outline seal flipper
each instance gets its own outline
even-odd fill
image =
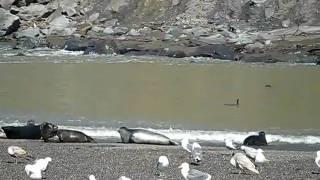
[[[88,142],[96,142],[93,138],[87,135],[86,134],[86,139],[87,137]]]
[[[178,145],[176,146],[181,145],[179,143],[172,140],[169,140],[171,146],[172,145]]]

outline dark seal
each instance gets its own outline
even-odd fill
[[[3,131],[8,139],[40,139],[41,137],[40,125],[36,125],[29,120],[26,126],[5,126],[1,127]]]
[[[129,143],[148,144],[167,145],[177,145],[179,144],[171,140],[167,137],[161,134],[160,134],[150,131],[142,129],[130,129],[125,127],[121,127],[118,131],[119,132],[121,137],[121,141],[124,143]]]
[[[41,133],[42,139],[46,142],[58,142],[73,143],[77,143],[94,142],[94,139],[87,135],[82,132],[73,130],[62,129],[58,129],[58,126],[55,125],[50,123],[43,123],[41,129]]]
[[[268,145],[268,144],[265,137],[265,133],[262,131],[258,133],[260,134],[258,135],[253,135],[248,137],[244,140],[243,145],[249,145],[264,146]]]

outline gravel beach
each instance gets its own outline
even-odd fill
[[[28,162],[24,160],[20,160],[18,164],[13,164],[13,159],[7,154],[7,147],[11,145],[17,145],[22,147],[35,157],[42,158],[49,156],[53,159],[44,175],[48,179],[59,179],[78,180],[87,179],[90,174],[95,175],[97,179],[115,180],[124,175],[133,179],[143,179],[148,180],[157,178],[154,174],[157,160],[160,155],[164,155],[168,156],[170,163],[169,167],[165,172],[165,177],[161,179],[183,179],[180,172],[179,165],[184,162],[189,162],[188,155],[180,146],[168,146],[146,145],[132,144],[110,143],[90,143],[84,144],[72,143],[45,143],[41,141],[25,140],[13,140],[1,139],[0,154],[1,159],[0,166],[1,171],[0,175],[0,179],[28,179],[24,171],[24,167]],[[265,156],[271,161],[259,166],[260,175],[255,175],[251,173],[238,174],[239,171],[229,163],[232,152],[222,147],[208,147],[204,146],[204,151],[203,164],[191,167],[211,174],[213,179],[320,179],[320,170],[314,162],[316,152],[272,150],[265,150]]]

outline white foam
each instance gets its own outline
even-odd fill
[[[155,129],[149,128],[146,130],[157,132],[166,136],[173,140],[180,142],[183,138],[187,137],[191,140],[198,141],[216,143],[223,143],[225,139],[231,139],[235,142],[242,143],[244,139],[250,135],[255,135],[259,132],[248,131],[250,132],[236,131],[212,131],[194,130],[168,129]],[[277,142],[293,144],[315,144],[320,143],[320,136],[308,135],[297,135],[271,134],[266,131],[266,138],[268,143]],[[80,131],[88,135],[99,139],[110,138],[120,138],[118,131],[117,133],[118,128],[100,127],[94,127],[72,126],[66,126],[58,124],[59,128],[64,129],[68,129]],[[17,120],[11,123],[7,123],[0,120],[0,126],[21,126],[26,125],[26,123],[22,123]]]

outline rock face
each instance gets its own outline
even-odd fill
[[[0,9],[0,36],[4,36],[10,34],[18,29],[20,25],[20,21],[18,16],[10,14],[10,12],[1,8]]]
[[[7,10],[9,10],[14,2],[16,1],[14,0],[0,0],[0,4],[1,8],[3,8]]]

